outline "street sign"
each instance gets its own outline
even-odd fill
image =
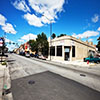
[[[1,37],[0,42],[0,47],[4,46],[3,45],[3,39]]]

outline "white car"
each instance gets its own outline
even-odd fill
[[[39,59],[46,60],[46,56],[45,58],[42,54],[41,56],[40,54]]]
[[[30,57],[30,53],[27,51],[26,53],[25,51],[25,56],[28,57]]]

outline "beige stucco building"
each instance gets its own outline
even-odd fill
[[[49,50],[49,55],[48,59],[49,58],[52,60],[68,61],[81,60],[83,60],[83,58],[87,57],[91,51],[92,54],[93,52],[94,54],[96,49],[92,42],[87,42],[89,41],[84,42],[81,40],[71,36],[61,36],[63,37],[56,38],[50,41],[49,39],[49,45],[50,49]]]

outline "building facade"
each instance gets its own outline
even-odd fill
[[[52,60],[68,61],[81,60],[83,60],[83,58],[88,57],[91,52],[92,54],[95,53],[96,49],[92,42],[87,42],[89,41],[84,42],[79,39],[76,38],[71,36],[61,36],[63,37],[56,38],[50,41],[49,42],[49,49],[50,47],[49,52],[49,58]]]

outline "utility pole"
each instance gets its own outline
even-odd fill
[[[47,18],[49,20],[50,24],[50,41],[49,45],[50,43],[49,50],[50,60],[51,62],[51,41],[52,29],[52,20],[50,19],[44,15],[41,15]]]
[[[88,55],[88,36],[86,37],[87,39],[87,57]]]

